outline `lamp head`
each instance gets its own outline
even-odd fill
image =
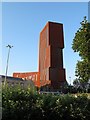
[[[14,46],[8,45],[6,47],[12,48]]]

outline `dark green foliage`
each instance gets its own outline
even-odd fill
[[[2,92],[2,104],[3,110],[2,108],[3,113],[2,116],[3,116],[2,120],[79,120],[89,120],[90,118],[90,99],[86,96],[85,95],[77,96],[76,97],[72,95],[67,94],[67,95],[62,94],[62,95],[43,94],[38,94],[35,90],[31,90],[34,88],[31,88],[23,89],[19,87],[11,87],[5,86],[7,87],[3,87]]]
[[[90,75],[90,66],[87,60],[82,60],[84,61],[78,61],[76,67],[76,72],[75,70],[76,75],[78,78],[80,82],[81,83],[85,83],[83,82],[87,83],[89,81]]]
[[[74,51],[75,52],[79,52],[79,54],[82,59],[86,59],[90,60],[90,24],[87,20],[85,15],[83,22],[82,20],[81,24],[80,22],[81,26],[77,31],[73,40],[72,47]]]
[[[78,61],[77,65],[76,66],[76,72],[75,70],[76,76],[80,82],[80,83],[87,82],[89,81],[90,77],[90,22],[87,21],[86,16],[85,16],[83,21],[80,23],[81,25],[80,27],[75,34],[75,37],[74,37],[72,45],[72,50],[73,48],[74,52],[78,52],[80,57],[81,57],[82,61]]]

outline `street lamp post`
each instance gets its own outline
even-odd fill
[[[71,85],[71,77],[69,77],[70,81],[70,87]]]
[[[71,77],[69,77],[70,81],[70,94],[71,92]]]
[[[5,79],[4,84],[5,86],[7,75],[8,69],[8,65],[9,61],[10,49],[14,46],[9,45],[5,46],[9,48],[8,51],[7,61],[6,68]]]

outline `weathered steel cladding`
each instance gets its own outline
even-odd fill
[[[22,78],[24,80],[32,80],[35,85],[35,86],[40,87],[40,83],[39,72],[25,72],[23,73],[13,73],[13,77]]]
[[[39,57],[39,63],[40,67],[39,65],[40,79],[40,83],[42,86],[43,81],[50,81],[51,87],[56,88],[60,86],[62,82],[64,82],[66,80],[65,73],[65,69],[63,67],[63,52],[64,44],[63,29],[63,25],[58,23],[56,23],[48,22],[42,31],[41,30],[40,36]]]
[[[49,44],[54,47],[59,47],[63,49],[64,47],[64,42],[63,29],[63,24],[57,23],[49,22]]]

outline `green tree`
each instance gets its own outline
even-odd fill
[[[75,74],[76,72],[76,77],[79,79],[80,83],[88,82],[88,81],[90,78],[90,24],[86,18],[86,16],[85,16],[83,21],[79,24],[81,24],[81,26],[77,31],[75,34],[75,36],[73,40],[72,46],[72,50],[73,48],[74,52],[78,52],[80,57],[81,57],[81,61],[78,61],[76,65],[76,69]]]
[[[81,83],[85,83],[83,82],[87,83],[90,77],[90,73],[89,69],[90,71],[90,66],[88,62],[89,61],[84,60],[82,61],[78,61],[76,67],[76,72],[75,70],[76,75],[78,78],[80,82]]]

